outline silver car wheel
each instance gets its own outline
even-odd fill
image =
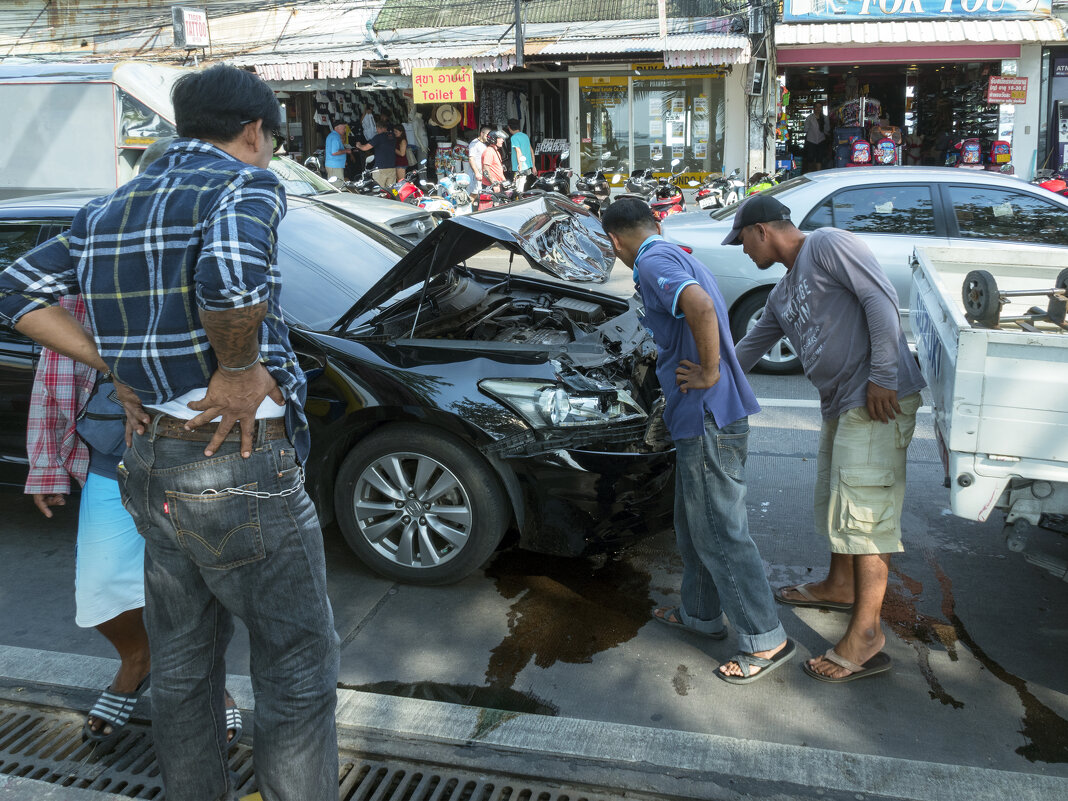
[[[356,521],[361,534],[377,553],[397,565],[416,568],[438,566],[457,556],[463,549],[471,533],[472,519],[472,504],[467,491],[455,474],[441,463],[425,454],[395,452],[381,457],[369,464],[358,478],[353,502]]]
[[[788,338],[782,337],[762,358],[762,362],[775,365],[784,365],[798,360],[797,354]],[[754,327],[763,314],[763,308],[759,308],[752,314],[746,324],[746,333]]]

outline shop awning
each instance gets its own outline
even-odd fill
[[[959,43],[1040,43],[1065,41],[1065,21],[1051,18],[1036,20],[969,19],[897,21],[890,22],[778,24],[775,28],[776,47],[835,45],[924,44]]]
[[[1023,20],[1000,20],[959,19],[886,22],[778,24],[775,29],[776,58],[779,65],[853,64],[985,61],[1019,58],[1022,45],[1065,41],[1065,22],[1059,19]]]

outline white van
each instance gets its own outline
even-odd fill
[[[170,96],[171,87],[184,70],[147,63],[127,62],[115,64],[0,64],[0,144],[0,198],[78,189],[111,191],[134,176],[143,150],[158,138],[176,135]]]

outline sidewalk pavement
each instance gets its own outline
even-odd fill
[[[683,799],[789,798],[794,799],[878,798],[917,801],[972,801],[985,798],[1068,799],[1068,779],[924,762],[730,738],[715,735],[511,712],[383,695],[339,689],[337,715],[340,748],[344,752],[387,756],[405,761],[604,788],[604,797],[617,798],[645,795]],[[9,686],[64,687],[90,691],[108,683],[118,664],[112,659],[0,646],[0,680]],[[9,776],[0,776],[0,801],[41,800],[84,801],[121,798]],[[230,675],[227,685],[243,712],[254,708],[251,684],[248,676]]]

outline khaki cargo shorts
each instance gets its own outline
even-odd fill
[[[832,553],[851,554],[895,553],[903,551],[900,525],[906,482],[906,452],[914,433],[916,414],[921,402],[919,392],[898,400],[903,412],[888,423],[873,421],[864,407],[850,409],[835,420],[823,422],[818,455],[814,508],[816,531],[827,535]]]

